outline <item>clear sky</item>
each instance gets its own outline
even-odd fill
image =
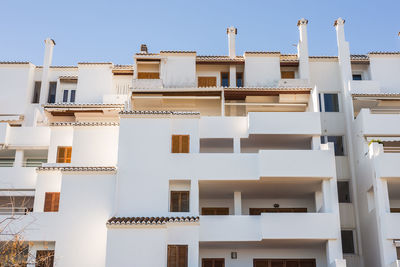
[[[108,0],[65,0],[61,1],[23,0],[0,0],[0,61],[9,60],[29,61],[37,65],[42,65],[44,40],[48,36],[56,41],[52,65],[74,65],[78,62],[112,62],[116,64],[132,64],[132,54],[138,52],[141,43],[147,43],[150,52],[157,52],[161,50],[193,50],[202,55],[227,55],[227,43],[226,28],[232,25],[238,28],[237,45],[237,54],[241,55],[245,51],[280,51],[284,53],[295,53],[298,40],[297,20],[303,17],[309,20],[308,29],[310,55],[337,55],[335,31],[333,25],[335,18],[342,17],[346,20],[345,29],[352,54],[374,51],[400,51],[400,0],[243,0],[239,1],[211,0],[160,0],[156,1],[148,0]]]

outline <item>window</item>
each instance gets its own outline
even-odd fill
[[[328,142],[333,142],[334,144],[335,156],[344,156],[344,149],[343,136],[321,136],[321,142],[322,144],[326,144]]]
[[[229,73],[221,73],[221,86],[224,87],[229,87]]]
[[[236,87],[243,87],[243,73],[241,72],[237,73],[236,74]]]
[[[338,94],[326,94],[325,92],[324,97],[324,111],[327,112],[339,112],[339,105],[338,98]]]
[[[397,257],[398,260],[400,260],[400,247],[396,247]]]
[[[71,90],[70,101],[72,103],[74,103],[75,102],[76,90]]]
[[[338,197],[339,203],[351,203],[350,197],[349,182],[347,181],[339,181],[337,182],[338,192]]]
[[[354,244],[353,230],[342,230],[341,233],[342,243],[342,247],[343,253],[349,254],[353,254],[355,253]]]
[[[190,147],[189,135],[172,135],[172,150],[171,148],[172,153],[189,153],[189,145]]]
[[[63,93],[63,102],[68,102],[68,92],[69,94],[68,90],[64,90]]]
[[[204,207],[206,208],[202,208],[202,215],[229,215],[229,208],[223,207]]]
[[[189,191],[171,191],[170,204],[170,212],[189,212]]]
[[[316,267],[316,263],[315,259],[254,259],[253,262],[253,266],[256,267]]]
[[[188,265],[188,246],[186,245],[168,245],[167,260],[167,267],[187,267]]]
[[[362,80],[362,75],[360,74],[353,74],[352,77],[353,80]]]
[[[261,215],[261,213],[307,213],[307,208],[249,208],[249,214],[252,215]]]
[[[160,79],[159,74],[159,72],[138,72],[138,79]]]
[[[50,82],[49,84],[49,88],[48,103],[55,103],[56,98],[56,94],[57,82]]]
[[[216,77],[198,77],[198,87],[216,87]]]
[[[281,71],[281,78],[284,79],[294,79],[295,77],[295,72],[293,71]]]
[[[36,253],[36,267],[53,267],[54,263],[54,250],[37,250]]]
[[[225,262],[224,258],[213,259],[209,258],[204,258],[206,259],[202,259],[202,267],[223,267],[225,266]]]
[[[40,81],[36,81],[34,86],[34,90],[33,94],[32,103],[39,103],[40,99],[41,82]]]
[[[45,195],[45,199],[44,212],[56,212],[59,210],[59,206],[60,192],[46,192]]]
[[[57,163],[71,163],[71,161],[72,147],[67,147],[59,146],[57,152]]]
[[[71,103],[75,102],[75,100],[76,90],[70,90],[70,98],[68,101],[69,90],[64,90],[63,93],[63,102],[71,102]]]

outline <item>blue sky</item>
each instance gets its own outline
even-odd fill
[[[303,17],[309,20],[308,29],[310,55],[337,55],[336,39],[333,23],[336,18],[342,17],[346,20],[345,29],[347,39],[350,43],[351,54],[366,53],[370,51],[400,51],[400,38],[397,34],[400,30],[400,0],[329,0],[263,0],[236,1],[214,0],[183,1],[177,0],[152,1],[148,0],[135,1],[121,0],[98,1],[80,0],[51,1],[31,0],[0,0],[0,60],[17,60],[30,61],[37,65],[42,65],[43,55],[44,39],[51,36],[56,42],[53,59],[53,65],[74,65],[78,62],[92,61],[97,62],[107,61],[117,64],[132,64],[132,55],[138,51],[141,43],[147,43],[150,52],[157,52],[161,50],[194,50],[203,55],[222,55],[227,53],[226,27],[232,25],[238,27],[237,54],[241,54],[245,51],[280,51],[284,53],[295,53],[298,40],[297,20]]]

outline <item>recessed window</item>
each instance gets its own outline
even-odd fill
[[[216,77],[198,77],[198,87],[216,87]]]
[[[203,258],[202,261],[202,267],[225,267],[225,259],[223,258]]]
[[[293,71],[281,71],[281,78],[284,79],[294,79],[295,77],[295,72]]]
[[[188,267],[188,246],[186,245],[168,245],[167,260],[167,267]]]
[[[171,196],[170,197],[170,212],[189,212],[189,191],[170,191]]]
[[[337,183],[338,193],[338,197],[339,203],[351,203],[350,197],[349,182],[347,181],[338,181]]]
[[[71,103],[75,102],[75,100],[76,90],[64,90],[63,93],[63,102],[71,102]]]
[[[202,215],[229,215],[229,208],[225,207],[206,207],[202,208]]]
[[[243,87],[243,73],[241,72],[237,72],[236,75],[236,86],[239,87]]]
[[[342,243],[342,247],[343,253],[349,254],[353,254],[355,253],[354,242],[353,230],[342,230],[341,233]]]
[[[60,192],[46,192],[45,195],[45,201],[44,208],[44,212],[58,212],[59,208],[59,206]]]
[[[51,82],[50,81],[49,86],[48,103],[55,103],[56,99],[56,94],[57,82]]]
[[[400,247],[396,247],[397,257],[398,260],[400,260]]]
[[[353,74],[352,77],[353,80],[362,80],[362,75],[360,74]]]
[[[328,94],[324,93],[324,111],[327,112],[339,112],[339,107],[338,94]]]
[[[325,143],[330,142],[334,143],[335,156],[344,156],[344,149],[343,136],[321,136],[321,143],[323,144],[327,144]]]
[[[72,147],[69,147],[59,146],[57,150],[57,163],[71,163]]]
[[[224,87],[229,87],[229,73],[224,72],[222,73],[221,74],[221,86]]]
[[[189,135],[172,135],[172,145],[171,152],[174,153],[189,153],[189,149],[190,145]]]
[[[39,103],[40,99],[41,82],[40,81],[36,81],[34,85],[34,90],[33,94],[32,103]]]

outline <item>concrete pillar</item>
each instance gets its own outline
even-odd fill
[[[235,27],[231,26],[232,27],[227,28],[228,40],[228,46],[229,56],[230,58],[234,58],[236,57],[235,44],[235,39],[237,34],[237,30]]]
[[[195,216],[199,215],[199,191],[198,180],[193,180],[191,181],[190,194],[190,212]]]
[[[234,65],[230,65],[229,74],[229,79],[230,79],[229,83],[229,87],[236,87],[236,66]]]
[[[40,98],[40,104],[43,104],[47,102],[49,86],[49,72],[52,61],[53,51],[55,44],[54,40],[47,38],[45,41],[45,49],[43,66],[42,73],[41,87]]]
[[[341,240],[340,236],[339,234],[339,239],[333,240],[328,240],[326,244],[326,248],[327,266],[330,267],[346,267],[346,262],[343,258]]]
[[[320,150],[321,141],[321,137],[319,136],[313,136],[311,142],[311,146],[312,150]]]
[[[23,150],[16,150],[15,155],[15,160],[13,166],[16,167],[21,167],[23,166],[24,152]]]
[[[238,137],[234,138],[234,153],[240,153],[240,139],[241,138]]]
[[[307,20],[303,18],[298,21],[297,25],[299,29],[300,39],[297,47],[298,51],[299,65],[299,73],[300,79],[307,79],[308,81],[310,75],[309,62],[308,43],[307,28],[308,20]]]
[[[234,215],[241,215],[242,213],[242,205],[241,192],[235,191],[234,194]]]
[[[222,87],[221,94],[221,116],[225,116],[225,99],[224,94],[224,90]]]
[[[332,193],[330,189],[330,180],[323,180],[322,183],[322,197],[323,201],[322,212],[332,212]]]

